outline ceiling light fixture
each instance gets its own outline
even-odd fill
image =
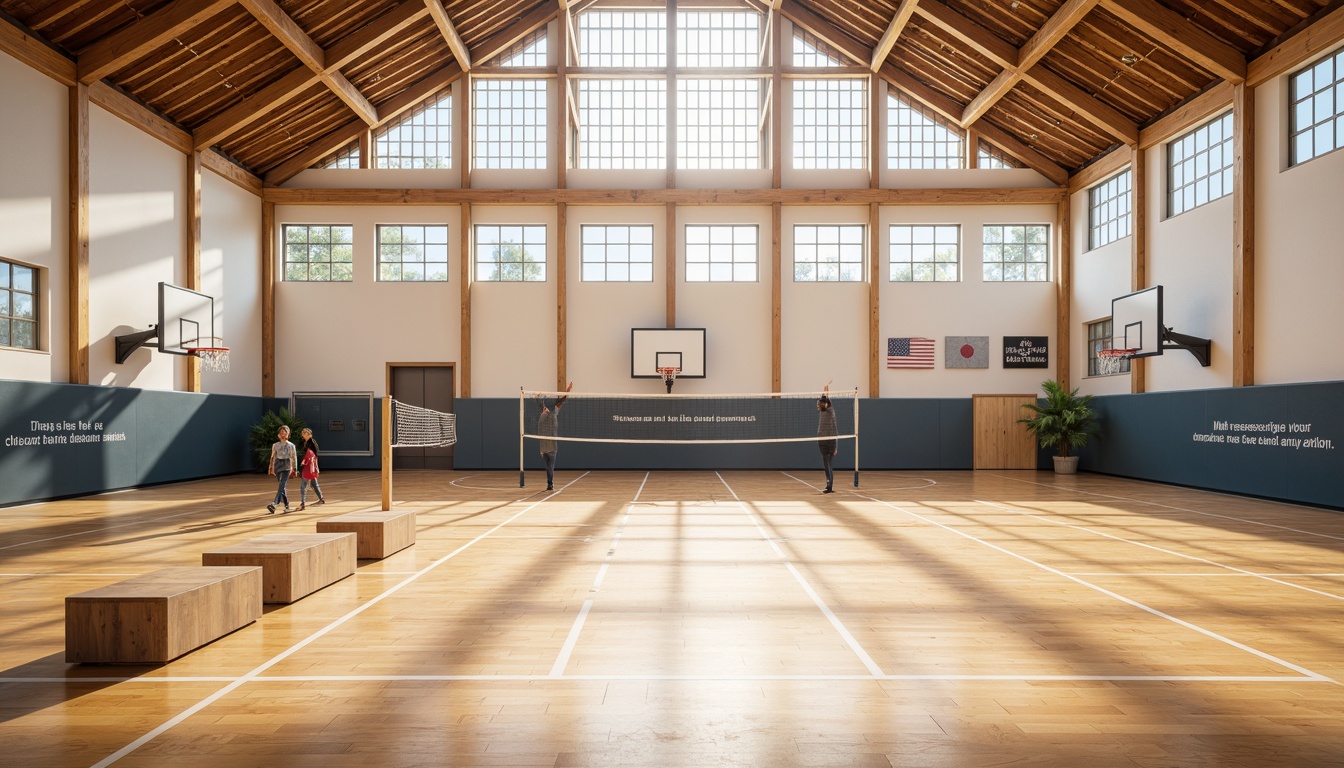
[[[1139,56],[1133,53],[1125,53],[1118,58],[1125,64],[1131,66],[1135,64],[1140,60]]]

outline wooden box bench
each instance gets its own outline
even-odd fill
[[[267,603],[290,603],[354,573],[356,562],[356,536],[352,533],[313,533],[309,534],[270,534],[202,554],[202,563],[207,566],[228,565],[261,566],[263,600]]]
[[[259,619],[262,609],[262,569],[257,567],[176,567],[156,571],[66,598],[66,663],[165,663]]]
[[[415,513],[411,511],[395,511],[369,510],[349,513],[317,522],[316,527],[319,532],[354,532],[357,536],[358,557],[362,559],[382,559],[415,543],[416,533]]]

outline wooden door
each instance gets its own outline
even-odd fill
[[[1037,448],[1034,438],[1024,425],[1016,422],[1030,413],[1020,407],[1024,404],[1038,402],[1035,394],[1000,394],[996,395],[973,395],[973,469],[1037,469]]]

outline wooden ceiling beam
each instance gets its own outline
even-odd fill
[[[982,117],[1022,79],[1022,73],[1031,69],[1090,12],[1102,0],[1069,0],[1018,50],[1018,67],[1006,69],[997,77],[968,104],[960,121],[961,127],[969,127]]]
[[[239,0],[240,4],[307,67],[314,72],[321,72],[326,70],[326,55],[324,50],[278,5],[272,0]]]
[[[236,0],[176,0],[148,16],[143,18],[96,42],[78,56],[78,80],[86,84],[93,83],[151,52],[156,48],[235,4]]]
[[[924,189],[612,189],[338,189],[295,189],[268,187],[264,192],[264,202],[277,204],[376,205],[443,205],[447,204],[522,205],[564,204],[569,205],[758,205],[775,204],[807,206],[824,205],[911,205],[1056,204],[1065,198],[1066,190],[1060,187]]]
[[[1087,120],[1126,144],[1136,144],[1139,139],[1139,126],[1122,114],[1041,65],[1037,65],[1025,74],[1025,79],[1046,94],[1070,108]]]
[[[455,59],[459,62],[464,71],[470,71],[472,64],[470,52],[456,30],[443,5],[441,0],[423,0]]]
[[[1001,67],[1007,69],[1014,69],[1018,67],[1019,55],[1016,47],[999,37],[989,30],[937,0],[921,0],[915,11],[918,15]]]
[[[335,129],[307,146],[304,150],[270,171],[263,177],[267,187],[281,184],[306,169],[326,155],[356,138],[370,127],[359,121],[350,121]],[[403,91],[383,104],[380,114],[380,123],[371,127],[376,127],[392,120],[452,83],[464,74],[458,62],[454,62],[438,70]]]
[[[370,126],[380,123],[379,111],[341,72],[324,72],[319,76],[323,83],[362,120]]]
[[[1153,0],[1103,0],[1103,6],[1116,17],[1188,60],[1231,83],[1240,83],[1246,79],[1248,66],[1245,57],[1236,49],[1220,41],[1170,9]]]
[[[18,26],[4,16],[0,16],[0,51],[9,55],[32,68],[68,87],[76,84],[78,73],[76,63],[59,52],[29,31]]]
[[[900,5],[873,53],[870,65],[871,71],[877,72],[886,60],[895,44],[916,11],[919,0],[902,0]]]

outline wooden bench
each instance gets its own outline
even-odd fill
[[[262,570],[262,594],[265,603],[290,603],[354,573],[356,562],[356,536],[352,533],[312,533],[308,534],[276,534],[266,535],[220,549],[202,553],[202,563],[207,566],[234,565],[260,566]]]
[[[262,569],[257,567],[175,567],[158,571],[66,597],[66,663],[165,663],[259,619],[262,609]]]
[[[317,522],[316,527],[319,532],[354,532],[357,536],[358,557],[362,559],[382,559],[415,543],[416,533],[415,513],[411,511],[394,511],[368,510],[352,512]]]

